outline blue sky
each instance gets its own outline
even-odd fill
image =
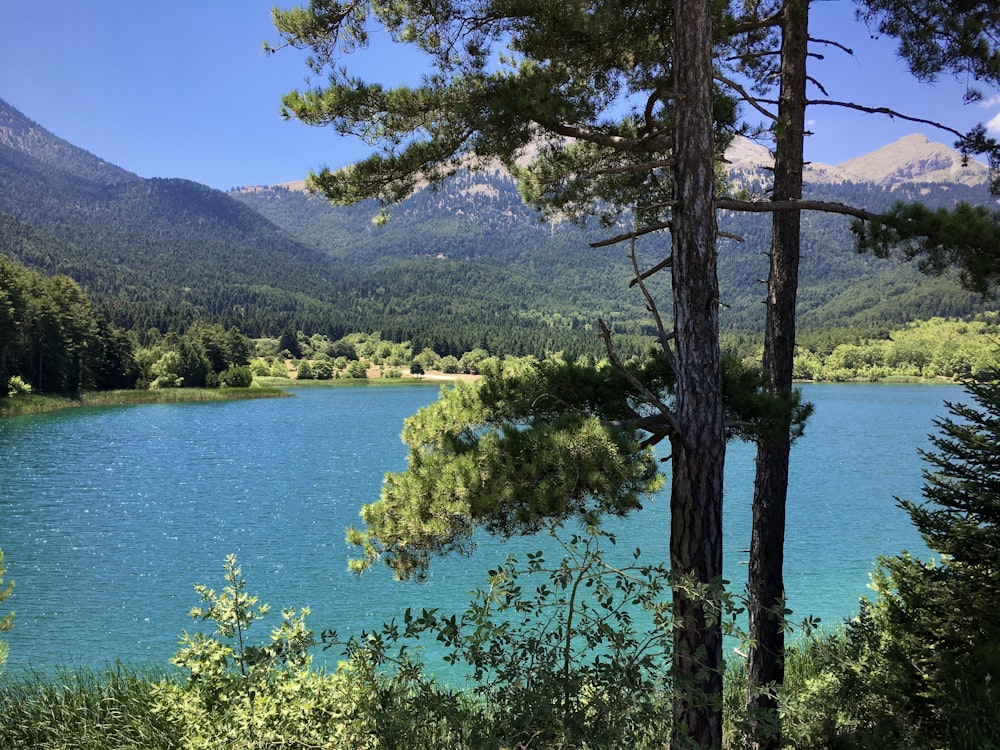
[[[272,5],[291,6],[294,0],[168,0],[0,0],[0,97],[60,137],[143,177],[184,177],[224,190],[238,186],[301,180],[311,168],[346,165],[367,153],[367,146],[327,130],[280,119],[281,94],[303,85],[308,74],[302,54],[290,49],[269,57],[262,50],[263,41],[278,41],[269,20]],[[854,49],[853,57],[832,48],[812,69],[834,99],[876,105],[955,125],[960,130],[992,120],[1000,136],[1000,91],[987,91],[987,104],[963,105],[965,82],[947,78],[933,85],[915,83],[895,56],[892,40],[872,40],[865,27],[854,21],[851,0],[814,1],[812,36],[837,40]],[[834,164],[854,158],[916,131],[950,145],[953,137],[912,123],[815,106],[808,114],[813,135],[807,144],[807,159]],[[402,81],[416,67],[413,59],[392,50],[357,60],[372,79]]]

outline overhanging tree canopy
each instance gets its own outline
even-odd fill
[[[383,150],[338,174],[324,169],[310,183],[336,201],[351,202],[368,196],[393,203],[424,181],[437,182],[462,166],[476,166],[468,157],[500,159],[521,176],[526,197],[555,215],[599,215],[608,224],[622,227],[615,240],[633,239],[660,229],[673,229],[674,252],[648,270],[635,263],[635,282],[640,288],[651,273],[671,266],[674,297],[674,331],[666,330],[653,297],[646,297],[660,332],[660,351],[676,376],[677,387],[668,400],[653,392],[644,394],[652,435],[671,436],[674,460],[674,497],[687,499],[675,511],[675,538],[702,536],[683,516],[698,496],[706,518],[721,501],[721,486],[709,487],[722,462],[721,434],[719,382],[712,198],[712,142],[708,128],[714,119],[717,148],[735,128],[737,97],[766,115],[768,105],[803,108],[808,103],[802,90],[791,91],[789,102],[768,101],[760,88],[741,86],[725,69],[726,65],[763,80],[788,60],[788,48],[779,57],[765,47],[777,27],[788,33],[793,3],[747,4],[738,18],[721,2],[712,13],[707,2],[630,4],[621,2],[540,4],[524,2],[393,3],[390,7],[366,3],[313,2],[310,7],[276,15],[286,43],[313,49],[313,70],[331,74],[328,86],[287,96],[286,112],[307,122],[331,125],[341,133],[357,135]],[[355,79],[334,65],[338,54],[365,46],[372,21],[380,22],[396,41],[414,44],[428,54],[433,67],[420,86],[389,89]],[[767,209],[795,214],[804,209],[832,210],[871,220],[864,208],[801,202],[801,159],[792,150],[782,157],[791,177]],[[927,223],[890,217],[894,242],[927,235]],[[733,35],[713,71],[710,58],[713,28]],[[736,210],[759,210],[760,206],[730,199],[714,203]],[[721,96],[712,89],[712,75],[733,97]],[[789,429],[788,411],[771,425]],[[781,261],[778,270],[794,278],[794,270]],[[790,286],[791,315],[794,320],[794,285]],[[790,403],[779,383],[778,395]]]
[[[634,268],[640,288],[650,272],[671,267],[674,331],[667,332],[652,296],[646,296],[660,332],[660,353],[671,368],[677,387],[672,400],[647,390],[642,414],[648,434],[670,437],[672,453],[671,566],[679,575],[690,576],[699,587],[716,584],[721,576],[722,472],[725,448],[718,335],[718,288],[715,263],[715,151],[736,116],[731,100],[715,95],[712,83],[712,28],[719,16],[709,0],[646,3],[606,2],[539,3],[520,0],[469,2],[338,3],[316,0],[307,8],[275,13],[276,24],[286,43],[312,49],[312,69],[330,75],[326,86],[286,96],[286,112],[306,122],[331,125],[340,133],[358,135],[382,151],[337,173],[326,170],[311,176],[310,184],[338,202],[374,197],[388,203],[406,196],[420,181],[436,182],[475,159],[498,158],[510,167],[531,148],[534,167],[527,171],[529,194],[584,213],[606,208],[609,221],[625,217],[622,237],[631,239],[658,229],[672,228],[672,248],[653,269]],[[675,678],[683,682],[674,733],[689,731],[694,742],[705,747],[721,740],[721,629],[703,603],[680,589],[675,593]],[[381,24],[395,41],[413,44],[428,54],[432,69],[419,86],[388,89],[352,77],[335,65],[337,55],[367,43],[367,24]],[[594,422],[578,419],[574,435],[581,436]],[[514,431],[505,435],[514,446],[523,438]],[[447,516],[435,518],[446,525],[455,521]]]

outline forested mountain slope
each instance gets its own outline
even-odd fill
[[[461,173],[436,190],[424,189],[393,209],[385,226],[376,226],[370,221],[378,209],[372,204],[336,208],[303,191],[301,184],[240,189],[232,194],[293,234],[352,266],[377,269],[408,261],[418,267],[429,267],[435,258],[519,270],[549,291],[582,306],[579,321],[591,322],[597,313],[608,316],[608,300],[620,300],[611,317],[629,326],[646,324],[637,292],[626,290],[629,268],[625,246],[593,250],[587,243],[620,231],[591,228],[586,231],[568,222],[544,223],[521,202],[514,181],[504,171],[494,168]],[[855,253],[847,217],[812,213],[804,215],[804,256],[801,271],[800,312],[803,328],[883,327],[926,317],[964,315],[984,309],[984,303],[945,279],[929,279],[910,267]],[[860,159],[843,166],[808,165],[807,197],[883,210],[897,201],[920,201],[933,205],[950,205],[960,200],[977,204],[992,201],[986,186],[986,168],[976,164],[962,170],[958,153],[915,135],[872,155],[875,166],[865,172]],[[736,331],[758,330],[763,318],[763,284],[771,223],[767,215],[722,213],[719,227],[744,241],[722,240],[719,271],[724,303],[723,327]],[[767,150],[740,142],[731,167],[735,187],[765,196],[769,178]],[[662,257],[668,238],[663,236],[640,239],[640,251],[651,264]]]
[[[499,351],[542,354],[553,349],[597,349],[593,337],[574,330],[570,318],[593,320],[592,311],[614,317],[598,299],[549,288],[546,278],[527,268],[477,264],[457,259],[436,259],[430,264],[405,252],[376,247],[373,256],[385,255],[385,262],[356,262],[356,258],[319,250],[314,242],[295,237],[233,197],[186,180],[139,178],[57,138],[9,106],[0,101],[0,252],[38,271],[71,275],[113,322],[122,327],[183,329],[198,316],[237,327],[252,336],[278,335],[286,326],[336,337],[355,330],[375,331],[458,354],[481,345]],[[341,233],[348,246],[371,225],[361,210],[353,224],[347,220]],[[428,214],[420,225],[442,230],[430,243],[446,243],[446,232],[461,230]],[[405,232],[424,231],[410,224]]]
[[[371,222],[377,208],[370,204],[341,209],[289,186],[247,188],[224,193],[180,179],[143,179],[63,141],[0,100],[0,252],[36,270],[73,276],[110,320],[123,328],[183,328],[198,317],[236,326],[251,336],[278,335],[286,326],[336,337],[351,331],[381,331],[386,338],[413,340],[416,349],[431,345],[444,354],[482,347],[498,352],[543,354],[546,350],[599,351],[593,325],[599,316],[621,334],[651,332],[640,293],[626,287],[631,271],[624,245],[594,250],[587,243],[606,236],[609,229],[579,227],[567,221],[544,222],[521,201],[513,180],[499,168],[462,172],[437,189],[423,189],[392,210],[390,221],[380,226]],[[915,270],[854,254],[844,218],[808,215],[800,308],[804,328],[881,327],[935,315],[960,315],[978,311],[983,305],[948,282],[920,277]],[[759,216],[721,216],[721,227],[746,239],[722,241],[723,326],[741,333],[760,329],[769,220]],[[990,200],[981,182],[920,182],[919,167],[902,171],[918,180],[880,183],[856,171],[811,167],[816,197],[875,205],[916,196],[929,202]],[[740,188],[763,193],[767,179],[766,151],[743,143],[731,170]],[[639,242],[644,266],[661,259],[670,240],[664,235]]]
[[[262,309],[320,311],[333,296],[335,280],[346,272],[325,255],[295,239],[253,211],[222,193],[183,179],[141,179],[59,139],[0,102],[0,241],[6,254],[40,271],[65,273],[78,281],[120,326],[180,326],[199,315],[228,320],[251,328],[269,325]]]

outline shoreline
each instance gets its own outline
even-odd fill
[[[460,382],[473,382],[481,376],[461,373],[450,374],[433,371],[422,375],[407,374],[398,378],[369,377],[365,378],[342,378],[323,380],[271,377],[256,378],[250,388],[176,388],[149,390],[92,391],[71,395],[47,394],[24,394],[0,399],[0,419],[31,415],[76,408],[171,403],[201,403],[256,399],[294,397],[285,389],[293,388],[409,385],[416,386],[437,386]],[[794,385],[825,384],[883,384],[887,385],[922,384],[954,384],[952,379],[891,376],[877,381],[863,379],[836,381],[796,380]]]
[[[131,390],[89,391],[73,395],[53,394],[22,394],[0,399],[0,419],[17,417],[85,407],[136,405],[166,403],[201,403],[270,398],[283,398],[294,397],[287,388],[318,387],[340,387],[406,385],[439,385],[462,381],[475,381],[478,375],[440,373],[435,371],[424,375],[416,376],[408,373],[400,378],[384,378],[378,377],[320,380],[299,380],[295,378],[268,377],[256,378],[250,388],[168,388],[152,390]]]
[[[76,408],[167,403],[201,403],[270,398],[281,398],[293,396],[280,388],[267,386],[252,386],[248,388],[179,388],[148,390],[91,391],[70,395],[46,394],[23,394],[0,399],[0,419],[31,415]]]

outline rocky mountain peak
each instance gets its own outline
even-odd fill
[[[856,176],[861,180],[887,186],[902,182],[919,183],[953,182],[968,185],[979,185],[988,179],[988,169],[978,162],[971,160],[964,164],[960,153],[944,144],[933,142],[923,135],[912,134],[869,154],[839,164],[838,168]]]
[[[834,165],[819,163],[806,163],[804,177],[806,184],[823,185],[849,183],[870,183],[891,189],[902,184],[939,183],[956,183],[972,186],[985,184],[990,179],[987,167],[973,159],[964,165],[960,152],[943,144],[934,142],[919,134],[912,134],[871,153]],[[767,148],[745,138],[736,137],[726,153],[731,178],[738,184],[759,178],[773,167],[773,158]]]

